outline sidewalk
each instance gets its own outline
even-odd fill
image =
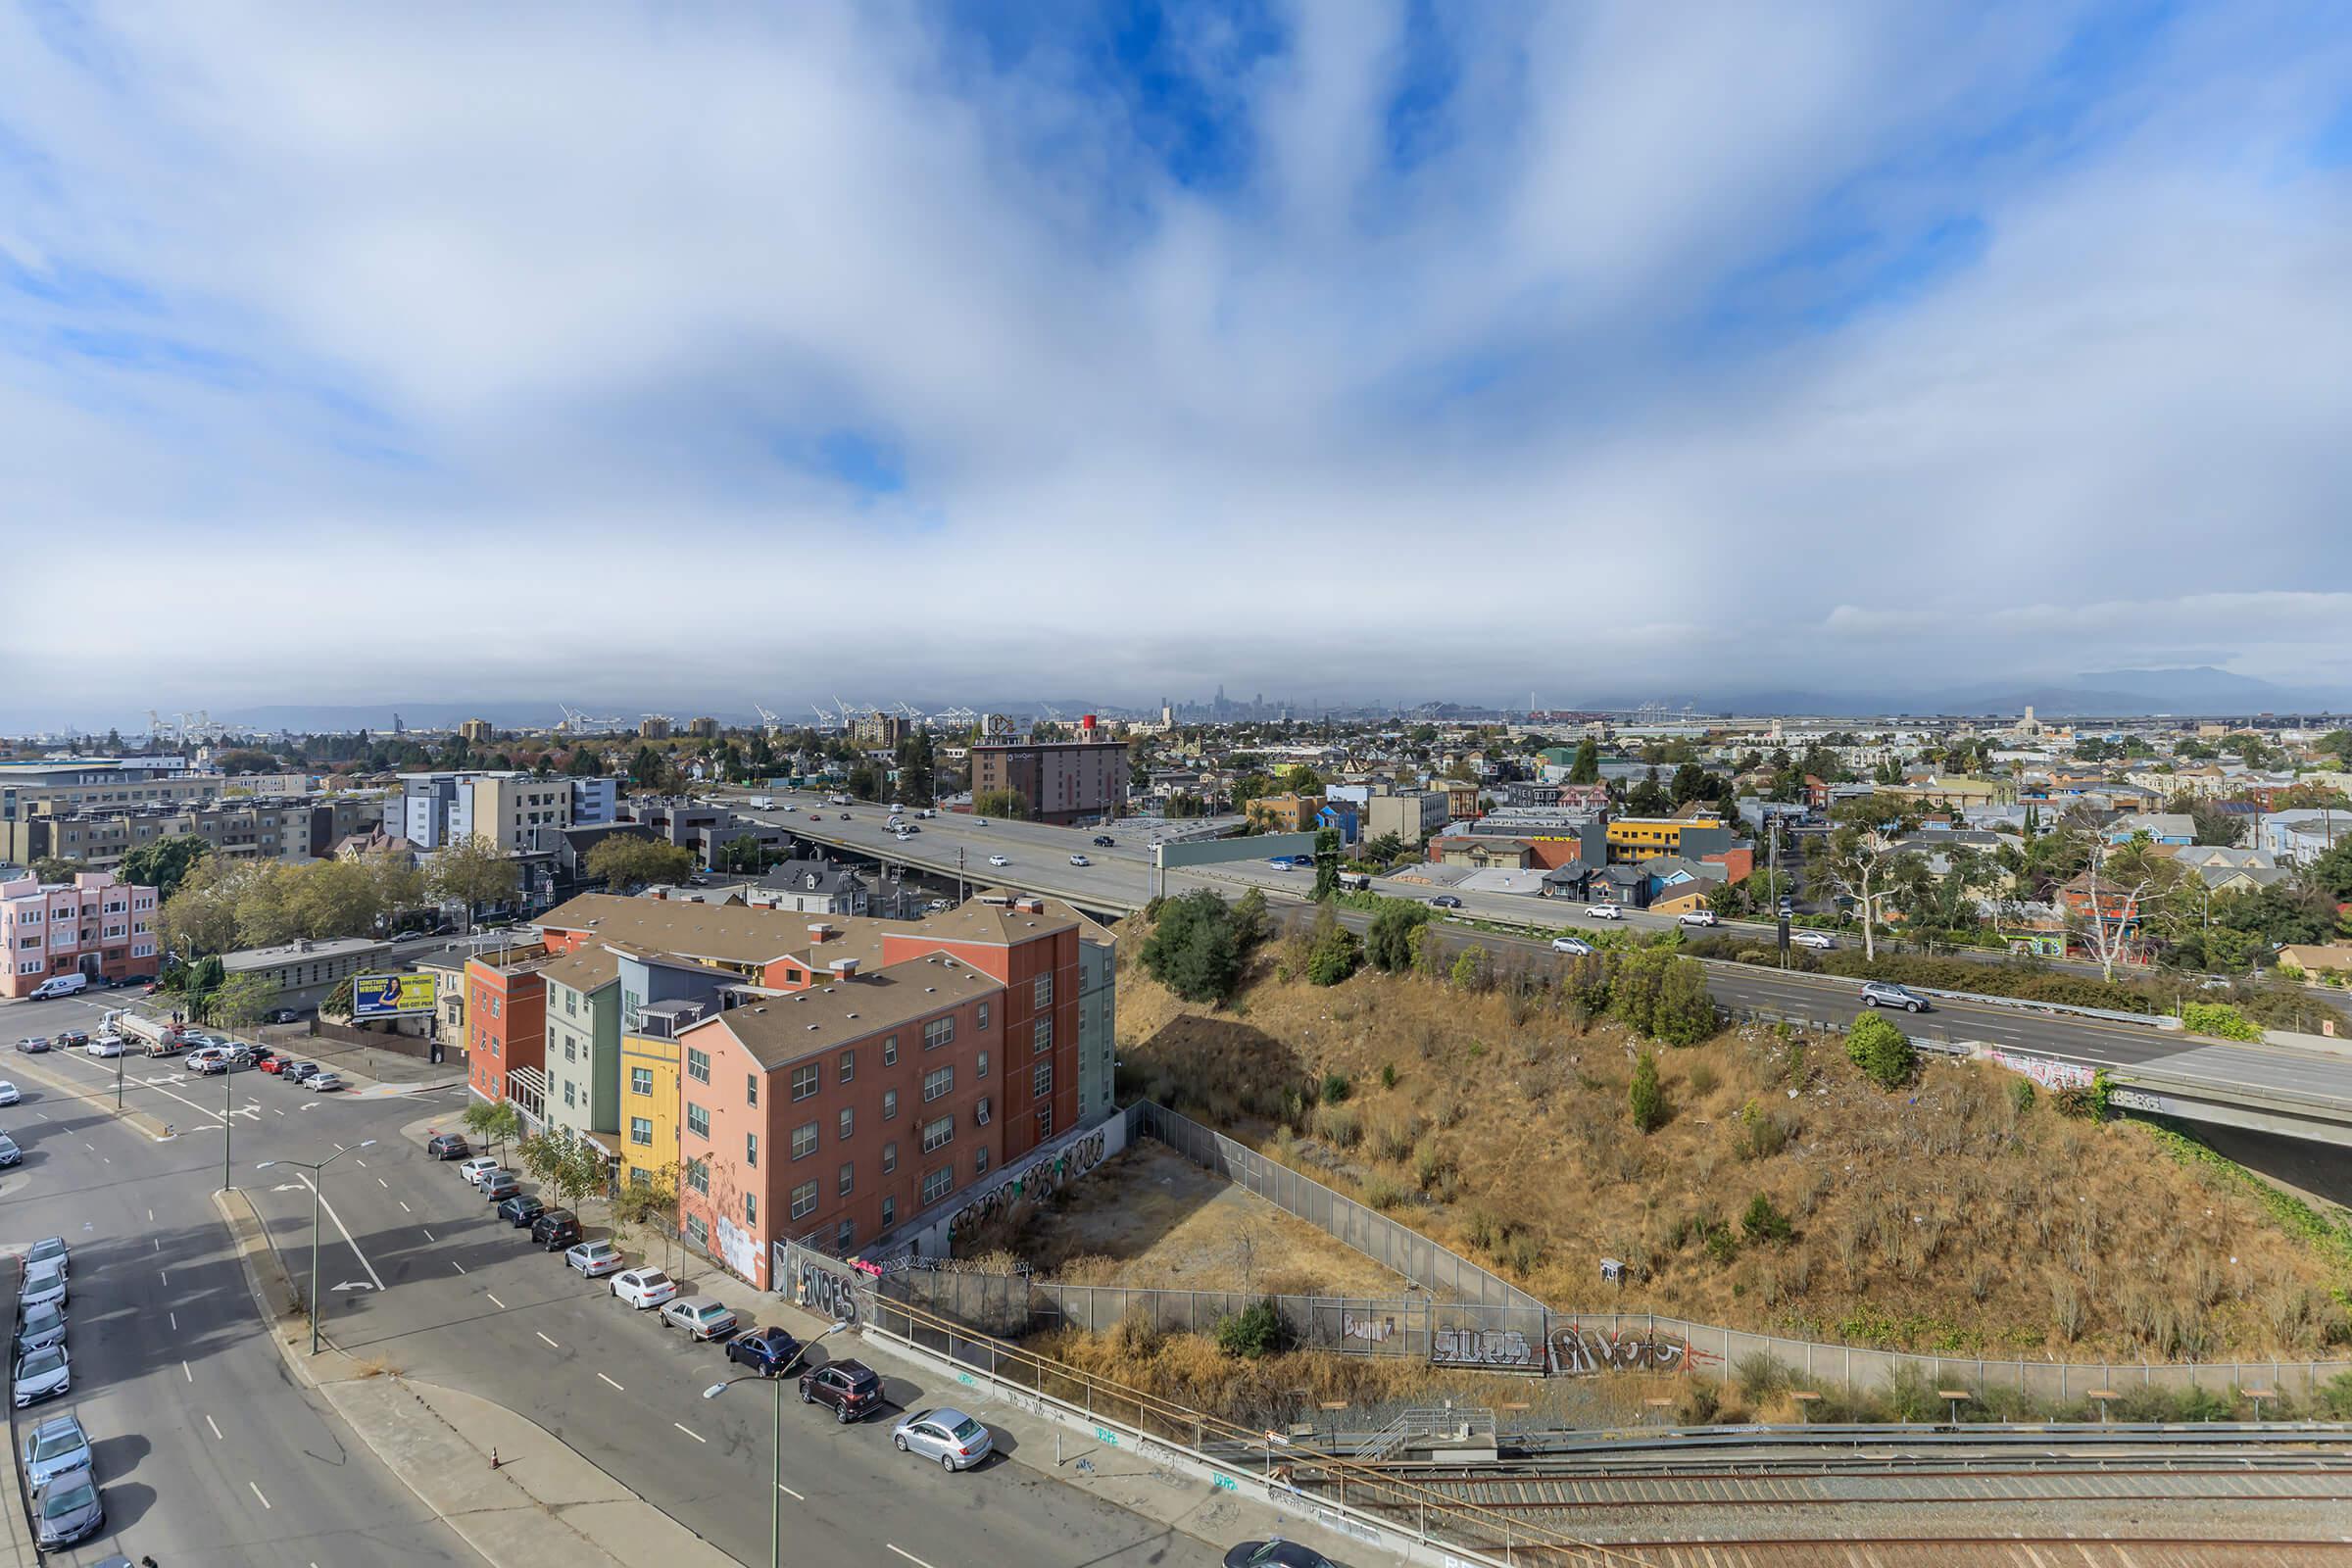
[[[1241,1541],[1277,1536],[1304,1543],[1338,1561],[1365,1562],[1366,1545],[1245,1493],[1218,1487],[1134,1450],[1098,1427],[1022,1408],[984,1386],[950,1389],[955,1377],[938,1364],[855,1329],[819,1340],[832,1321],[751,1285],[671,1241],[665,1250],[662,1240],[613,1226],[612,1241],[647,1263],[668,1266],[683,1295],[708,1295],[737,1312],[743,1332],[763,1324],[779,1325],[811,1348],[806,1365],[855,1356],[895,1382],[916,1384],[921,1398],[951,1399],[1011,1441],[1009,1460],[1148,1520],[1223,1548]],[[405,1123],[399,1133],[419,1147],[436,1131],[463,1131],[461,1117],[453,1111]],[[579,1206],[583,1223],[610,1224],[606,1203],[596,1200]]]

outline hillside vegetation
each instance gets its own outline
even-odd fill
[[[2065,1106],[1998,1068],[1946,1061],[1849,1060],[1844,1043],[1754,1027],[1695,1038],[1656,1002],[1681,982],[1642,964],[1643,1035],[1609,1014],[1608,978],[1582,962],[1561,986],[1483,961],[1357,969],[1320,986],[1313,937],[1257,946],[1226,1003],[1184,1001],[1154,979],[1124,941],[1119,1009],[1123,1092],[1156,1098],[1475,1256],[1563,1309],[1651,1311],[1809,1338],[1956,1354],[2126,1360],[2336,1355],[2352,1334],[2344,1306],[2352,1235],[2343,1214],[2282,1213],[2275,1197],[2224,1163],[2188,1160],[2147,1127],[2087,1119],[2088,1095]],[[1628,1264],[1622,1289],[1599,1281],[1602,1256]],[[1637,1126],[1636,1075],[1656,1080]]]

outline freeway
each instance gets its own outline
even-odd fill
[[[398,1128],[442,1106],[454,1122],[465,1090],[388,1100],[319,1100],[259,1073],[234,1079],[235,1171],[296,1279],[310,1270],[311,1191],[293,1172],[254,1172],[254,1162],[285,1156],[312,1160],[373,1137],[378,1147],[340,1159],[330,1176],[320,1278],[348,1288],[328,1290],[327,1332],[342,1348],[417,1377],[473,1392],[529,1417],[720,1548],[743,1561],[765,1561],[771,1408],[765,1388],[706,1401],[701,1392],[729,1373],[717,1347],[692,1347],[527,1244],[444,1164],[429,1160]],[[844,1428],[788,1398],[785,1417],[788,1556],[793,1561],[1039,1564],[1039,1568],[1208,1568],[1219,1559],[1212,1548],[1004,1459],[960,1477],[894,1452],[885,1421]],[[174,1145],[154,1146],[108,1117],[85,1135],[110,1167],[142,1182],[179,1181],[210,1213],[204,1192],[217,1180],[218,1133],[187,1133],[219,1093],[158,1063],[142,1063],[128,1090],[184,1129]],[[112,1094],[114,1064],[61,1053],[42,1059],[49,1070],[79,1075],[95,1094]],[[894,1404],[912,1409],[926,1391],[894,1375],[887,1383]]]
[[[259,1327],[240,1264],[210,1200],[220,1171],[220,1135],[194,1133],[158,1145],[90,1102],[36,1080],[72,1072],[112,1093],[111,1065],[57,1052],[28,1062],[10,1054],[0,1064],[25,1098],[0,1115],[26,1153],[23,1164],[0,1173],[0,1208],[14,1249],[56,1234],[73,1248],[69,1337],[74,1386],[70,1395],[16,1413],[17,1432],[55,1412],[77,1412],[94,1446],[108,1524],[91,1542],[48,1557],[52,1564],[91,1564],[117,1551],[179,1568],[359,1568],[363,1565],[449,1564],[479,1568],[480,1560],[309,1391],[292,1382]],[[71,1003],[14,1005],[2,1015],[27,1033],[69,1027]],[[168,1104],[157,1111],[193,1126],[185,1111]]]

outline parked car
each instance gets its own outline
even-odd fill
[[[302,1084],[323,1071],[318,1064],[304,1060],[293,1060],[287,1062],[281,1070],[280,1076],[284,1081]]]
[[[1107,834],[1098,834],[1093,837],[1092,842],[1096,847],[1115,847],[1115,838]]]
[[[1456,909],[1463,907],[1462,902],[1458,897],[1451,895],[1438,895],[1429,900],[1431,906],[1440,908]]]
[[[1721,923],[1712,909],[1694,909],[1683,912],[1676,917],[1678,925],[1690,927],[1714,927]]]
[[[528,1228],[545,1210],[545,1204],[536,1195],[516,1194],[506,1198],[497,1204],[496,1214],[514,1228]]]
[[[28,1487],[36,1492],[56,1475],[92,1466],[91,1446],[77,1416],[70,1411],[42,1419],[24,1437],[21,1453]]]
[[[1588,917],[1599,919],[1622,920],[1624,916],[1622,906],[1613,903],[1603,903],[1586,906],[1584,912]]]
[[[86,1032],[78,1030],[66,1030],[55,1036],[54,1045],[60,1049],[70,1049],[87,1047],[90,1037]]]
[[[67,1546],[95,1533],[104,1523],[104,1510],[93,1472],[86,1468],[58,1473],[32,1498],[38,1544],[45,1548]]]
[[[661,1316],[664,1326],[683,1329],[692,1341],[709,1341],[730,1333],[739,1325],[737,1315],[722,1303],[706,1295],[672,1299],[662,1306]]]
[[[745,1365],[762,1377],[774,1377],[792,1364],[802,1351],[802,1344],[781,1326],[768,1325],[756,1328],[730,1340],[726,1347],[726,1356],[729,1362]]]
[[[39,1265],[27,1265],[24,1270],[20,1297],[20,1303],[27,1308],[52,1304],[61,1310],[69,1305],[69,1280],[63,1264],[56,1259]]]
[[[25,1254],[24,1265],[27,1270],[44,1264],[55,1263],[60,1272],[70,1272],[70,1248],[63,1238],[52,1236],[36,1242]]]
[[[837,1420],[844,1424],[858,1420],[880,1406],[884,1398],[880,1377],[858,1360],[841,1360],[804,1373],[799,1380],[799,1393],[803,1403],[822,1403],[831,1407]]]
[[[1791,930],[1790,940],[1793,945],[1825,951],[1835,948],[1835,940],[1829,932],[1813,929]]]
[[[1337,1564],[1302,1544],[1276,1538],[1270,1540],[1244,1542],[1231,1548],[1222,1559],[1223,1568],[1340,1568]]]
[[[1592,956],[1595,951],[1591,944],[1573,936],[1563,936],[1553,939],[1550,945],[1553,952],[1571,956]]]
[[[677,1294],[677,1285],[660,1268],[642,1267],[617,1273],[612,1277],[612,1290],[616,1298],[639,1310],[661,1305],[674,1298]]]
[[[183,1069],[191,1074],[206,1075],[227,1071],[227,1055],[221,1048],[209,1046],[193,1051],[183,1058]]]
[[[1910,1012],[1929,1010],[1931,1005],[1928,1000],[1893,982],[1871,980],[1864,983],[1861,989],[1862,1003],[1867,1006],[1898,1007]]]
[[[478,1185],[478,1189],[484,1199],[494,1204],[515,1196],[520,1192],[520,1183],[516,1173],[499,1168],[486,1175]]]
[[[276,1024],[285,1024],[297,1022],[302,1014],[295,1008],[282,1007],[270,1010],[265,1021]]]
[[[436,1160],[465,1159],[470,1155],[469,1144],[463,1135],[452,1133],[435,1134],[428,1140],[427,1149],[428,1156]]]
[[[1091,858],[1083,853],[1074,853],[1069,856],[1069,864],[1082,867],[1091,865]]]
[[[994,866],[1003,867],[1010,864],[1008,857],[1002,854],[992,854],[989,858],[989,862]]]
[[[458,1168],[458,1174],[470,1185],[478,1187],[483,1178],[500,1169],[499,1162],[494,1158],[484,1155],[475,1155],[464,1159]]]
[[[893,1446],[902,1451],[936,1460],[949,1471],[960,1471],[981,1463],[993,1449],[993,1438],[988,1428],[960,1410],[945,1407],[912,1413],[893,1428]]]
[[[22,1313],[17,1342],[21,1351],[65,1343],[67,1328],[64,1312],[55,1306],[28,1307]]]
[[[21,1100],[21,1094],[13,1082],[0,1081],[0,1105],[11,1105],[19,1103]]]
[[[625,1257],[611,1241],[599,1240],[579,1242],[565,1250],[564,1259],[567,1266],[592,1279],[613,1274],[625,1266]]]
[[[12,1385],[14,1407],[24,1408],[40,1399],[68,1393],[71,1388],[71,1369],[69,1353],[63,1345],[25,1351],[17,1361]]]
[[[110,1059],[123,1055],[128,1048],[122,1035],[102,1032],[90,1040],[85,1049],[90,1057]]]
[[[24,1037],[17,1042],[16,1049],[21,1053],[30,1054],[47,1053],[51,1048],[50,1041],[45,1037]]]
[[[544,1250],[562,1250],[580,1241],[582,1233],[576,1214],[568,1209],[544,1209],[530,1222],[530,1240]]]
[[[304,1079],[304,1085],[311,1093],[329,1093],[342,1091],[348,1087],[346,1080],[337,1074],[329,1071],[318,1071]]]
[[[23,1159],[23,1152],[10,1136],[0,1132],[0,1168],[17,1165]]]

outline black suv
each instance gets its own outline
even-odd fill
[[[843,1360],[804,1373],[799,1380],[799,1394],[803,1403],[819,1402],[832,1406],[837,1421],[845,1424],[856,1421],[879,1408],[884,1399],[880,1377],[856,1360]]]
[[[545,1210],[544,1202],[535,1195],[516,1194],[508,1197],[498,1203],[496,1213],[515,1228],[529,1227]]]
[[[1099,834],[1093,837],[1092,843],[1097,847],[1115,847],[1115,840],[1112,836],[1105,834]]]
[[[428,1141],[427,1150],[429,1157],[438,1160],[444,1160],[468,1157],[470,1152],[468,1143],[461,1134],[437,1134]]]
[[[530,1222],[530,1240],[545,1250],[562,1250],[582,1240],[582,1233],[575,1213],[565,1209],[548,1209],[540,1212]]]

